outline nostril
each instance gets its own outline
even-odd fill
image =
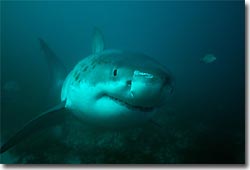
[[[132,82],[131,80],[128,80],[127,83],[128,86],[131,86]]]

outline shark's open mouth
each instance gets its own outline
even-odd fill
[[[124,106],[131,110],[139,111],[144,112],[152,112],[154,109],[154,107],[152,107],[138,106],[132,105],[120,99],[107,95],[104,96],[107,97],[119,104]]]

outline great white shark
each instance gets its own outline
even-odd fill
[[[41,114],[29,122],[5,143],[0,147],[0,153],[2,153],[39,130],[53,126],[65,120],[64,118],[70,114],[75,116],[84,124],[88,124],[91,126],[112,129],[127,128],[141,125],[151,120],[156,113],[157,113],[165,106],[167,97],[172,95],[174,86],[173,82],[173,78],[169,71],[161,64],[143,53],[128,52],[120,50],[104,49],[104,43],[103,36],[99,29],[95,28],[93,32],[92,49],[92,54],[82,60],[66,75],[65,67],[55,54],[42,39],[39,39],[41,47],[45,54],[49,67],[53,84],[51,91],[59,97],[60,95],[60,103],[54,107]]]

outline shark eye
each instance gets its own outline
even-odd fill
[[[117,76],[117,69],[114,69],[113,74],[115,76]]]

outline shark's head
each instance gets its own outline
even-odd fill
[[[173,79],[169,72],[160,64],[144,54],[132,53],[116,50],[104,50],[104,43],[102,33],[97,29],[95,29],[92,44],[93,54],[79,62],[67,77],[62,88],[61,100],[66,102],[66,108],[72,111],[77,117],[86,122],[94,124],[96,126],[102,126],[114,128],[121,127],[126,127],[143,123],[152,118],[152,116],[162,108],[165,104],[166,99],[173,93]]]
[[[76,116],[87,122],[102,126],[111,127],[120,127],[138,125],[147,121],[164,105],[166,100],[173,93],[173,82],[172,77],[169,72],[165,70],[163,66],[147,56],[142,54],[131,53],[114,50],[109,51],[104,51],[101,53],[92,55],[78,63],[74,69],[69,75],[65,81],[62,93],[62,99],[67,101],[66,107],[73,111]]]

